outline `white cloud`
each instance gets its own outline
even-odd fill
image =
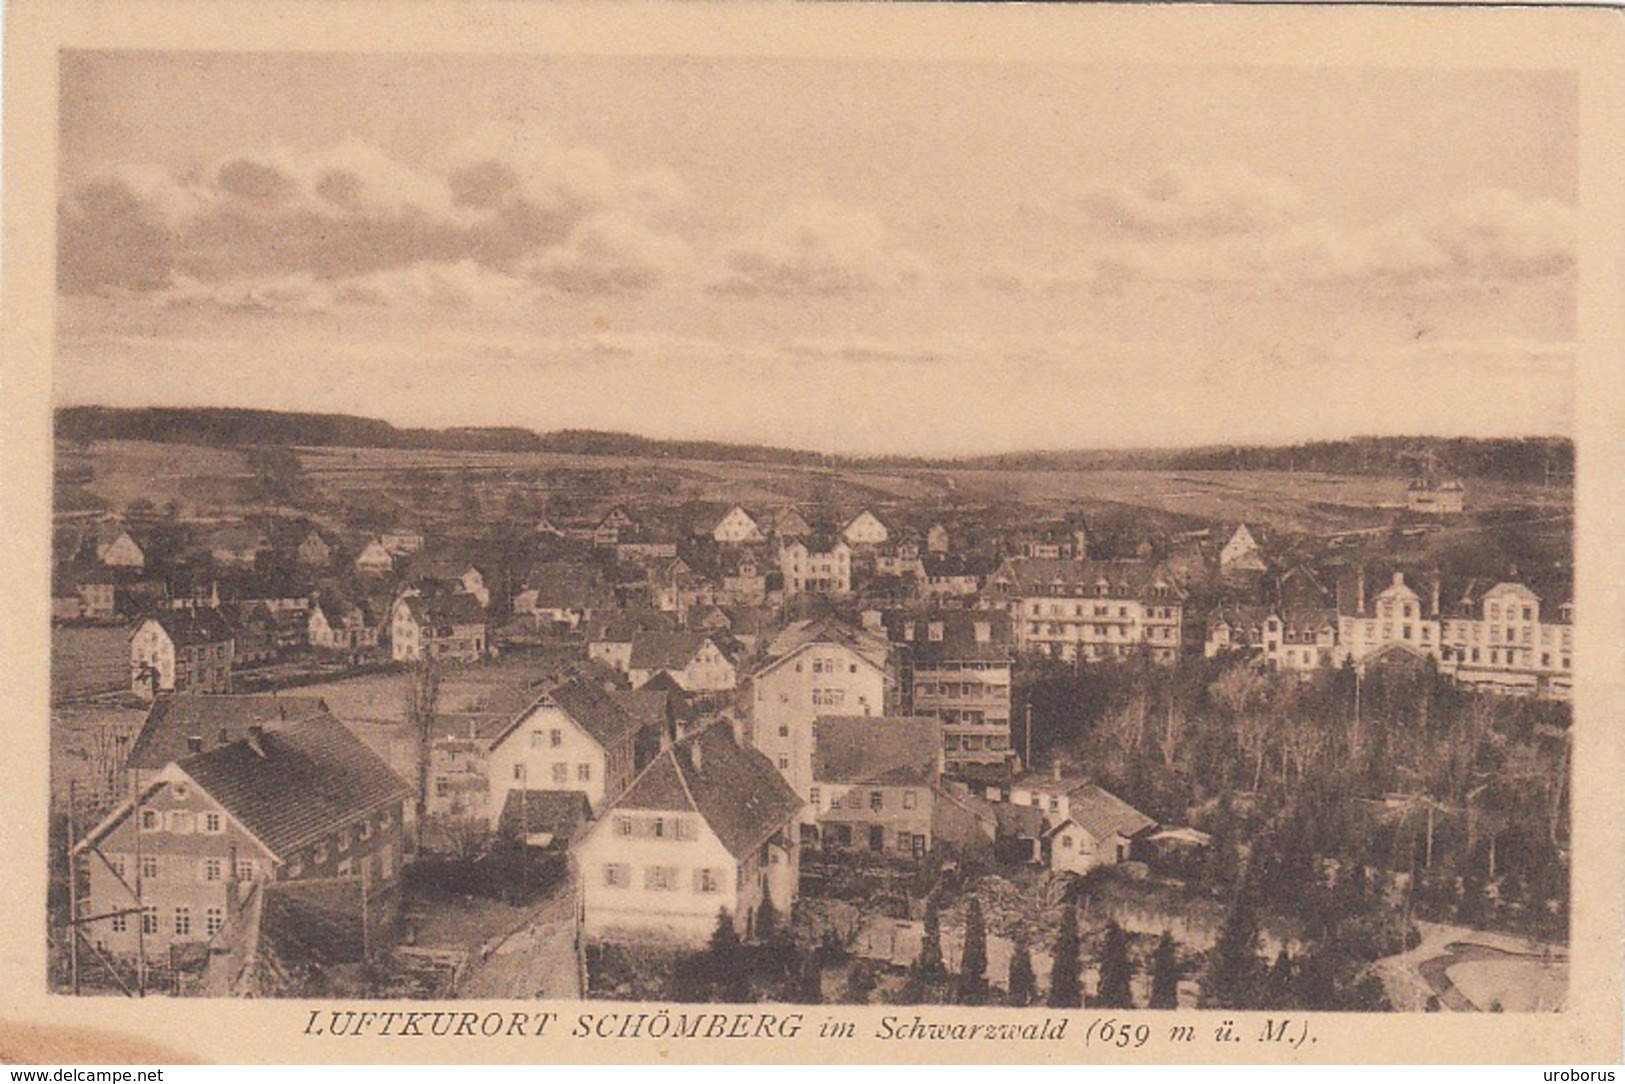
[[[709,283],[712,291],[745,296],[829,296],[897,291],[919,287],[929,282],[930,268],[922,258],[892,242],[881,219],[871,212],[821,202],[796,205],[778,219],[735,241],[723,254],[724,270]]]

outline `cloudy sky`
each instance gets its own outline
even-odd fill
[[[1536,434],[1570,430],[1575,326],[1576,85],[1571,75],[1535,72],[1176,68],[771,59],[380,57],[68,53],[62,63],[56,398],[61,403],[240,405],[360,413],[406,424],[608,428],[848,451],[942,453],[1297,439],[1358,433]]]

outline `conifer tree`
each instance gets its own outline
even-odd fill
[[[1152,968],[1152,987],[1149,1007],[1153,1009],[1178,1009],[1178,991],[1179,975],[1176,944],[1170,932],[1164,931],[1153,955]]]
[[[1133,971],[1133,964],[1129,956],[1127,935],[1114,920],[1109,922],[1105,932],[1100,964],[1100,979],[1095,1004],[1105,1008],[1128,1009],[1134,1008],[1131,983]]]
[[[1212,1007],[1247,1009],[1257,1006],[1260,964],[1258,953],[1259,927],[1250,892],[1238,892],[1218,938],[1209,955],[1209,965],[1203,988],[1203,1002]]]
[[[979,901],[976,897],[972,896],[967,904],[964,941],[956,1000],[961,1004],[972,1005],[986,1004],[988,990],[987,977],[987,946],[985,925]]]
[[[1037,993],[1036,978],[1033,969],[1029,947],[1024,937],[1018,937],[1015,942],[1011,959],[1007,983],[1007,999],[1010,1006],[1024,1007],[1033,1003]]]
[[[1050,990],[1047,999],[1047,1006],[1055,1008],[1081,1008],[1083,1004],[1081,976],[1081,963],[1075,904],[1067,904],[1054,947]]]
[[[937,897],[933,894],[927,898],[923,921],[922,945],[913,970],[924,983],[940,982],[947,974],[942,950],[939,907]]]

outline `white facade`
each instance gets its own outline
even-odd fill
[[[121,531],[112,542],[98,547],[97,551],[98,557],[102,564],[109,567],[143,569],[145,562],[144,552],[127,531]]]
[[[606,750],[561,708],[544,702],[534,706],[522,721],[492,746],[487,761],[490,785],[490,800],[486,810],[494,828],[511,789],[579,791],[584,794],[595,815],[624,790],[631,778],[633,767],[632,743],[629,736],[622,749]]]
[[[385,574],[393,571],[394,561],[390,552],[380,540],[375,539],[368,542],[354,560],[354,565],[358,571],[370,574]]]
[[[808,800],[813,782],[814,722],[820,715],[885,715],[885,671],[844,644],[816,641],[804,645],[764,667],[753,677],[752,701],[753,745],[768,757],[798,796]]]
[[[780,566],[786,596],[804,593],[837,596],[848,595],[851,590],[851,550],[845,542],[836,542],[830,550],[823,552],[810,551],[803,542],[798,541],[780,549]]]
[[[1262,571],[1265,567],[1259,545],[1245,523],[1239,525],[1221,550],[1219,562],[1222,571]]]
[[[759,525],[742,507],[735,506],[718,522],[713,531],[713,540],[721,544],[734,544],[757,543],[765,541],[765,536]]]
[[[871,546],[884,544],[889,538],[889,532],[885,525],[871,512],[864,510],[845,526],[842,533],[843,540],[850,546]]]
[[[706,638],[699,645],[690,659],[681,667],[640,668],[631,666],[629,657],[628,672],[632,685],[638,687],[662,672],[669,673],[678,686],[687,692],[698,693],[724,692],[735,688],[737,684],[737,669],[712,640]]]

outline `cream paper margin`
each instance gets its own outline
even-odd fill
[[[9,710],[0,762],[0,844],[6,881],[0,899],[0,1058],[55,1062],[730,1062],[1455,1062],[1593,1064],[1619,1061],[1621,1035],[1621,790],[1625,608],[1621,596],[1625,452],[1622,132],[1625,115],[1625,17],[1609,10],[1412,7],[941,6],[575,5],[267,0],[263,2],[14,0],[7,11],[4,89],[4,349],[0,380],[0,526],[0,648]],[[871,1037],[887,1012],[939,1021],[1037,1021],[1046,1011],[812,1007],[799,1040],[654,1041],[570,1039],[567,1025],[581,1004],[239,1002],[51,996],[44,983],[47,760],[51,371],[54,291],[57,59],[60,48],[405,53],[883,57],[1113,64],[1360,66],[1574,70],[1580,74],[1580,351],[1576,393],[1578,629],[1570,1009],[1553,1015],[1313,1015],[1314,1046],[1207,1041],[1221,1017],[1256,1037],[1267,1014],[1137,1012],[1159,1037],[1175,1022],[1195,1025],[1202,1040],[1178,1046],[1155,1038],[1139,1051],[1121,1052],[1080,1041],[1087,1021],[1113,1014],[1073,1009],[1065,1043],[890,1042]],[[315,1038],[302,1034],[311,1009],[434,1009],[557,1009],[562,1015],[544,1039]],[[857,1022],[857,1040],[819,1041],[815,1027],[828,1016]]]

